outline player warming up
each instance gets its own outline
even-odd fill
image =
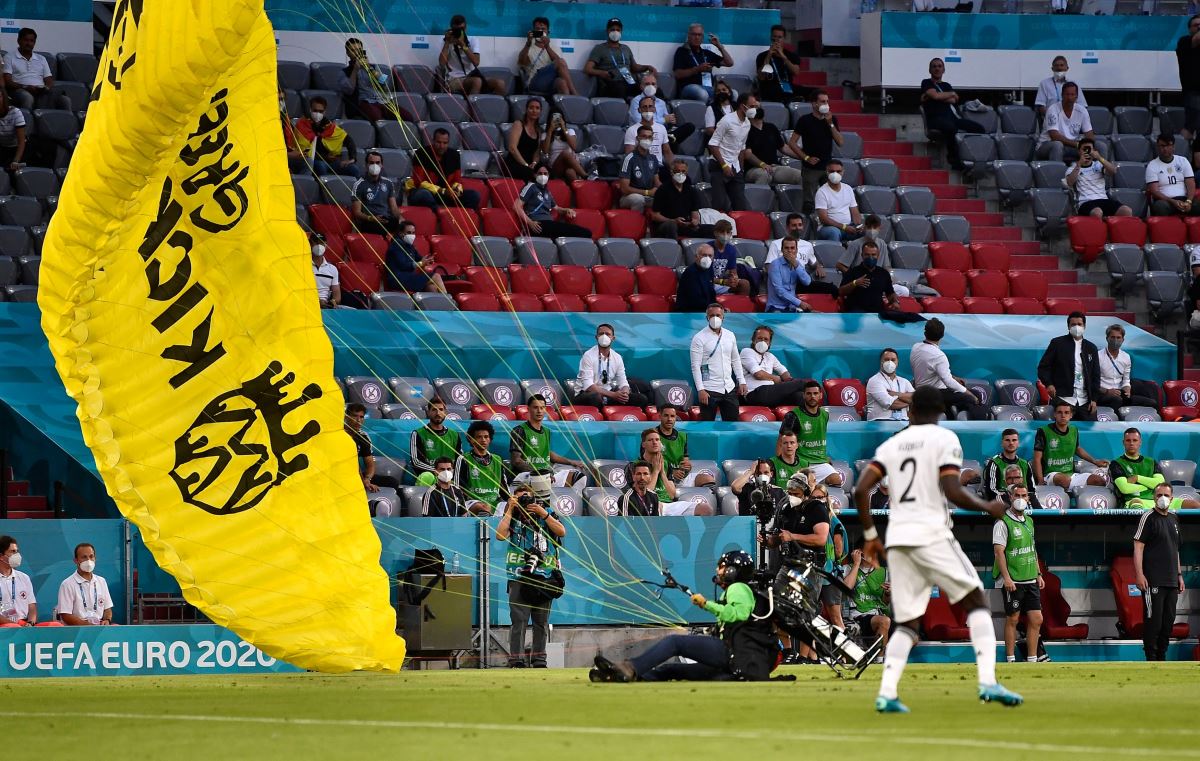
[[[942,495],[960,508],[984,512],[997,519],[1006,509],[1001,501],[983,502],[964,490],[959,481],[963,451],[955,433],[936,424],[945,406],[937,389],[922,386],[914,393],[910,413],[911,425],[882,444],[856,487],[855,498],[864,533],[864,554],[878,564],[885,550],[870,513],[870,496],[874,486],[887,475],[891,499],[887,537],[887,564],[890,569],[893,612],[898,625],[887,646],[880,690],[874,706],[880,713],[906,713],[910,710],[898,699],[898,685],[912,648],[917,644],[919,627],[935,583],[949,600],[969,611],[967,621],[977,662],[980,700],[1011,706],[1021,705],[1024,698],[997,683],[995,673],[997,642],[980,577],[952,534],[952,520]]]

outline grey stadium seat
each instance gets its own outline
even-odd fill
[[[523,392],[524,403],[528,404],[535,394],[541,394],[546,400],[547,405],[551,407],[560,406],[568,401],[563,389],[556,380],[547,378],[534,378],[530,379],[523,379],[520,383]]]
[[[56,57],[58,72],[57,78],[68,81],[80,82],[86,85],[89,89],[93,86],[99,63],[97,58],[93,55],[84,53],[58,53]]]
[[[380,405],[380,409],[383,419],[398,420],[416,420],[421,419],[418,410],[407,404],[396,403]]]
[[[726,482],[731,484],[738,478],[753,464],[754,460],[734,459],[728,459],[721,462],[721,466],[725,476]]]
[[[33,253],[33,246],[31,236],[25,227],[6,225],[0,227],[0,256],[17,258]]]
[[[1065,510],[1069,509],[1071,504],[1070,497],[1062,487],[1038,485],[1035,490],[1038,501],[1043,509],[1060,510]]]
[[[410,154],[405,150],[390,148],[375,148],[379,154],[383,163],[383,172],[385,176],[397,179],[399,185],[412,174],[412,160]]]
[[[475,259],[481,266],[506,267],[513,263],[513,247],[508,239],[496,236],[475,236],[471,238],[475,253]]]
[[[960,159],[971,171],[977,174],[990,167],[991,162],[997,158],[997,150],[994,138],[989,134],[979,134],[958,132],[955,137],[958,147]]]
[[[1035,420],[1048,421],[1053,420],[1053,414],[1050,406],[1038,404],[1032,407],[1034,418]]]
[[[636,241],[622,238],[601,238],[598,242],[601,264],[608,265],[621,266],[631,269],[641,264],[640,250]]]
[[[619,156],[623,155],[624,135],[624,130],[618,126],[593,124],[585,127],[586,140],[588,145],[597,144],[602,146],[613,156]]]
[[[737,238],[733,241],[737,248],[741,258],[750,257],[755,263],[755,267],[761,270],[765,266],[765,262],[767,254],[767,243],[758,240]]]
[[[997,160],[1012,160],[1026,162],[1030,161],[1034,155],[1035,139],[1030,136],[1022,134],[1010,134],[1002,133],[996,137]]]
[[[997,403],[1003,405],[1014,405],[1026,408],[1030,408],[1039,398],[1036,386],[1031,382],[1021,379],[999,379],[994,382]]]
[[[561,237],[554,240],[558,248],[560,264],[568,265],[575,265],[590,268],[600,263],[599,254],[596,244],[590,239]]]
[[[935,213],[936,198],[931,190],[924,186],[901,186],[896,188],[896,194],[899,205],[899,213],[904,214],[927,216]]]
[[[789,114],[787,108],[784,104],[768,101],[763,101],[759,103],[762,110],[764,120],[775,125],[781,132],[789,128]]]
[[[301,90],[310,88],[310,71],[308,65],[301,62],[279,60],[277,64],[277,77],[280,87],[286,90]]]
[[[295,195],[296,203],[306,205],[323,203],[324,199],[317,179],[309,174],[290,175]]]
[[[1066,173],[1066,164],[1059,161],[1050,161],[1035,161],[1030,164],[1033,171],[1035,186],[1039,188],[1047,188],[1062,189],[1064,186],[1062,181]]]
[[[504,84],[504,88],[505,92],[514,92],[514,75],[511,68],[499,66],[481,66],[480,71],[486,78],[493,79],[500,79]]]
[[[1132,244],[1117,244],[1109,243],[1104,246],[1104,255],[1112,285],[1113,295],[1122,295],[1130,291],[1142,282],[1145,262],[1144,251],[1139,247]]]
[[[32,167],[28,166],[17,170],[14,174],[14,187],[18,195],[27,196],[42,199],[55,195],[59,192],[59,181],[53,170],[42,167]]]
[[[933,215],[929,219],[933,227],[935,239],[939,241],[952,241],[966,244],[970,241],[971,235],[969,222],[965,217],[957,215]]]
[[[995,392],[991,382],[985,379],[971,378],[963,378],[963,385],[976,394],[981,397],[983,406],[990,406],[995,403]]]
[[[404,486],[400,491],[402,503],[402,513],[403,517],[422,517],[422,503],[424,496],[430,487],[420,486]]]
[[[1172,272],[1161,272],[1147,271],[1144,276],[1146,287],[1146,297],[1149,304],[1152,317],[1156,320],[1160,320],[1173,313],[1184,309],[1186,304],[1185,282],[1179,274]]]
[[[345,207],[350,205],[354,201],[353,188],[358,179],[351,177],[344,177],[337,175],[328,175],[320,178],[319,182],[330,203]]]
[[[1117,504],[1116,498],[1110,490],[1104,487],[1088,486],[1079,490],[1076,496],[1076,506],[1081,509],[1104,510],[1110,510],[1116,508]]]
[[[683,253],[678,242],[674,239],[646,238],[638,242],[641,248],[643,261],[648,265],[655,266],[663,266],[675,269],[684,265],[684,258]]]
[[[1120,416],[1122,421],[1129,422],[1160,422],[1161,418],[1157,411],[1151,407],[1132,405],[1118,408],[1117,412]]]
[[[698,507],[703,504],[707,506],[713,515],[718,514],[718,506],[716,498],[711,489],[704,487],[686,487],[678,489],[677,494],[677,501],[690,501]]]
[[[7,256],[0,256],[0,287],[5,286],[15,285],[19,278],[19,271],[17,261]]]
[[[993,405],[990,409],[993,418],[998,421],[1027,421],[1031,420],[1033,416],[1031,412],[1027,407],[1014,405]]]
[[[344,64],[337,62],[313,62],[309,64],[311,88],[327,90],[339,90]],[[307,88],[295,88],[302,90]]]
[[[520,236],[514,239],[513,245],[518,263],[529,265],[538,265],[546,268],[560,263],[557,245],[551,240],[545,238]]]
[[[1113,137],[1113,155],[1117,161],[1148,162],[1155,158],[1154,144],[1146,137],[1142,135],[1122,134]]]
[[[818,240],[813,242],[814,250],[817,261],[828,271],[835,271],[836,263],[846,251],[843,245],[835,241]]]
[[[39,279],[41,256],[23,256],[18,259],[17,262],[21,272],[21,281],[23,285],[39,285]]]
[[[441,377],[433,379],[433,384],[437,394],[446,404],[468,408],[481,402],[481,398],[478,388],[472,380],[453,377]]]
[[[618,489],[623,489],[628,485],[624,469],[627,463],[623,460],[609,459],[592,459],[591,463],[593,470],[600,478],[600,486]]]
[[[590,97],[594,94],[596,87],[596,80],[592,77],[587,75],[580,69],[569,69],[569,73],[576,92],[585,97]]]
[[[1107,193],[1108,197],[1122,205],[1129,206],[1132,216],[1142,218],[1146,216],[1148,202],[1144,190],[1131,188],[1110,188]]]
[[[904,241],[895,241],[889,245],[889,254],[892,267],[922,271],[930,267],[930,255],[926,244]]]
[[[386,382],[396,399],[401,403],[423,412],[425,403],[435,395],[435,386],[427,378],[415,376],[393,376],[388,378]],[[448,400],[442,400],[448,404]]]
[[[1179,134],[1184,126],[1185,120],[1185,108],[1178,106],[1159,106],[1157,110],[1160,124],[1159,133],[1164,133],[1174,135]]]
[[[1093,128],[1094,134],[1098,136],[1107,136],[1112,134],[1114,125],[1112,113],[1106,107],[1088,106],[1087,109]]]
[[[862,158],[863,154],[863,140],[857,133],[851,132],[841,132],[844,139],[842,146],[834,144],[833,149],[833,156],[848,159],[852,159],[856,160]]]
[[[582,494],[573,488],[555,486],[551,489],[552,494],[551,499],[555,512],[567,518],[581,517],[586,514],[585,501]]]
[[[474,121],[466,100],[462,96],[448,93],[431,93],[426,95],[426,100],[429,106],[430,120],[435,121],[457,123]],[[428,139],[432,140],[432,132]]]
[[[585,515],[597,517],[614,517],[618,515],[620,498],[623,492],[619,489],[599,487],[585,487],[583,492]]]
[[[1031,203],[1031,208],[1035,222],[1039,230],[1048,232],[1062,229],[1066,223],[1066,219],[1071,212],[1069,196],[1064,189],[1044,188],[1034,188],[1029,191]]]
[[[919,215],[897,214],[889,218],[892,224],[896,240],[908,241],[926,244],[933,240],[933,227],[928,217]]]
[[[1130,134],[1147,136],[1151,134],[1153,115],[1149,108],[1130,106],[1118,106],[1113,109],[1116,126],[1116,133],[1121,134]]]
[[[861,421],[861,418],[854,407],[836,405],[827,405],[822,407],[829,412],[829,420],[830,424]]]
[[[585,121],[604,125],[615,126],[624,128],[627,124],[629,107],[625,100],[618,98],[599,97],[590,99],[588,106],[591,117]]]
[[[847,158],[843,158],[843,184],[852,188],[856,187],[862,183],[862,173],[857,160]]]
[[[505,378],[481,378],[477,385],[483,402],[492,406],[498,406],[515,407],[525,397],[517,381]]]
[[[1098,406],[1095,415],[1096,413],[1097,422],[1119,422],[1119,417],[1116,411],[1110,407]]]
[[[556,94],[552,96],[552,101],[557,109],[562,114],[565,121],[572,124],[584,124],[593,122],[593,105],[587,98],[575,95]]]
[[[894,213],[896,208],[896,192],[889,188],[885,187],[861,185],[854,190],[860,212],[864,214],[874,214],[881,217]]]
[[[895,188],[899,182],[899,171],[894,161],[890,159],[879,159],[865,158],[860,161],[864,182],[870,185]]]
[[[509,121],[509,103],[503,96],[491,94],[477,94],[469,96],[467,100],[470,108],[474,115],[474,121],[494,127],[499,127]]]
[[[1145,185],[1145,162],[1119,161],[1116,164],[1116,174],[1112,179],[1113,187],[1134,189],[1144,191]]]
[[[391,392],[385,381],[380,378],[372,376],[350,376],[343,379],[347,402],[360,403],[370,407],[375,407],[381,404],[394,402]]]
[[[64,143],[78,136],[80,129],[80,123],[74,112],[58,110],[45,110],[37,109],[33,113],[35,131],[39,137]]]
[[[413,295],[414,300],[420,310],[427,311],[453,311],[457,310],[456,304],[452,297],[447,294],[432,292],[421,292]]]
[[[689,410],[693,403],[693,392],[689,381],[684,379],[671,379],[656,379],[651,382],[654,403],[658,408],[667,403]]]
[[[1003,105],[998,108],[999,120],[999,128],[1001,133],[1010,133],[1024,135],[1031,135],[1037,133],[1037,116],[1033,109],[1027,106],[1016,104]]]
[[[1197,468],[1197,464],[1194,460],[1178,459],[1159,460],[1159,466],[1168,483],[1189,487],[1193,485]]]
[[[744,193],[748,209],[766,214],[771,212],[775,206],[775,191],[771,185],[763,184],[747,183],[744,187]]]
[[[31,285],[10,285],[4,287],[4,293],[7,301],[19,303],[31,303],[36,302],[37,296],[37,286]]]
[[[999,197],[1002,202],[1010,206],[1025,202],[1029,197],[1029,192],[1033,184],[1033,172],[1029,165],[1024,161],[997,160],[994,164],[994,173]]]
[[[1187,257],[1182,249],[1173,244],[1157,243],[1147,243],[1144,248],[1146,259],[1146,269],[1152,271],[1161,271],[1174,272],[1183,275],[1188,268]]]
[[[804,201],[804,193],[802,185],[779,185],[775,187],[779,209],[784,212],[793,213],[803,213]]]

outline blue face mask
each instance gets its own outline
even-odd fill
[[[877,258],[872,257],[870,258],[864,257],[863,262],[864,266],[869,270],[875,268],[877,264]]]

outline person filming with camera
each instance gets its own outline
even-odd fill
[[[514,487],[497,528],[497,539],[510,543],[505,556],[511,622],[508,667],[513,668],[545,668],[549,618],[553,600],[561,596],[564,586],[559,559],[561,541],[567,532],[559,517],[548,507],[551,485],[550,475],[539,474],[530,477],[529,482]],[[528,664],[525,658],[525,631],[531,620],[533,628],[532,643]]]

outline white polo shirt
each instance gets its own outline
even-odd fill
[[[1156,158],[1146,164],[1145,183],[1158,182],[1158,191],[1171,198],[1182,198],[1186,196],[1186,190],[1185,183],[1186,179],[1194,177],[1193,169],[1187,160],[1176,155],[1171,162],[1163,162],[1160,158]]]
[[[908,413],[907,408],[897,409],[890,409],[891,404],[895,402],[899,394],[915,392],[913,386],[909,381],[898,374],[890,378],[879,372],[872,376],[868,381],[866,385],[867,400],[866,405],[866,420],[870,421],[879,420],[908,420]]]
[[[816,266],[817,262],[814,245],[809,241],[801,239],[797,241],[797,263],[806,269],[811,269]],[[771,240],[764,265],[769,264],[782,256],[781,247],[784,238]]]
[[[25,58],[16,50],[5,54],[3,61],[3,72],[12,76],[15,83],[19,85],[28,86],[45,87],[45,77],[51,77],[52,73],[47,60],[43,55],[36,52],[31,53],[29,60]]]
[[[319,299],[323,303],[329,300],[333,286],[338,286],[340,282],[339,277],[339,273],[335,265],[324,259],[321,265],[313,265],[313,271],[316,283]]]
[[[849,210],[857,206],[853,190],[846,183],[841,183],[836,191],[826,182],[815,192],[814,205],[816,209],[824,209],[831,220],[837,223],[848,225],[854,221]]]
[[[714,132],[708,143],[709,147],[717,147],[724,162],[732,166],[735,172],[741,170],[740,154],[746,147],[746,142],[751,126],[750,120],[742,118],[735,110],[722,118],[717,124]]]
[[[756,379],[753,374],[762,370],[773,375],[781,375],[788,370],[771,351],[761,355],[751,347],[745,347],[740,354],[740,358],[745,374],[745,379],[748,392],[751,392],[760,387],[773,385],[775,381]]]
[[[1060,133],[1064,138],[1074,141],[1093,129],[1089,113],[1086,108],[1076,103],[1070,116],[1065,113],[1060,102],[1047,106],[1044,122],[1044,129],[1039,138],[1039,144],[1050,140],[1050,131],[1054,130]]]
[[[77,571],[62,582],[60,586],[56,611],[59,615],[69,614],[83,618],[94,624],[101,620],[105,611],[112,608],[112,601],[108,586],[104,578],[93,572],[91,581],[85,580]]]
[[[1119,350],[1115,359],[1106,347],[1099,352],[1100,358],[1099,362],[1100,368],[1100,389],[1115,389],[1120,390],[1131,385],[1131,357],[1123,350]]]
[[[29,606],[36,603],[34,592],[30,577],[21,571],[13,569],[8,577],[0,574],[0,614],[11,619],[22,620],[28,616]]]

